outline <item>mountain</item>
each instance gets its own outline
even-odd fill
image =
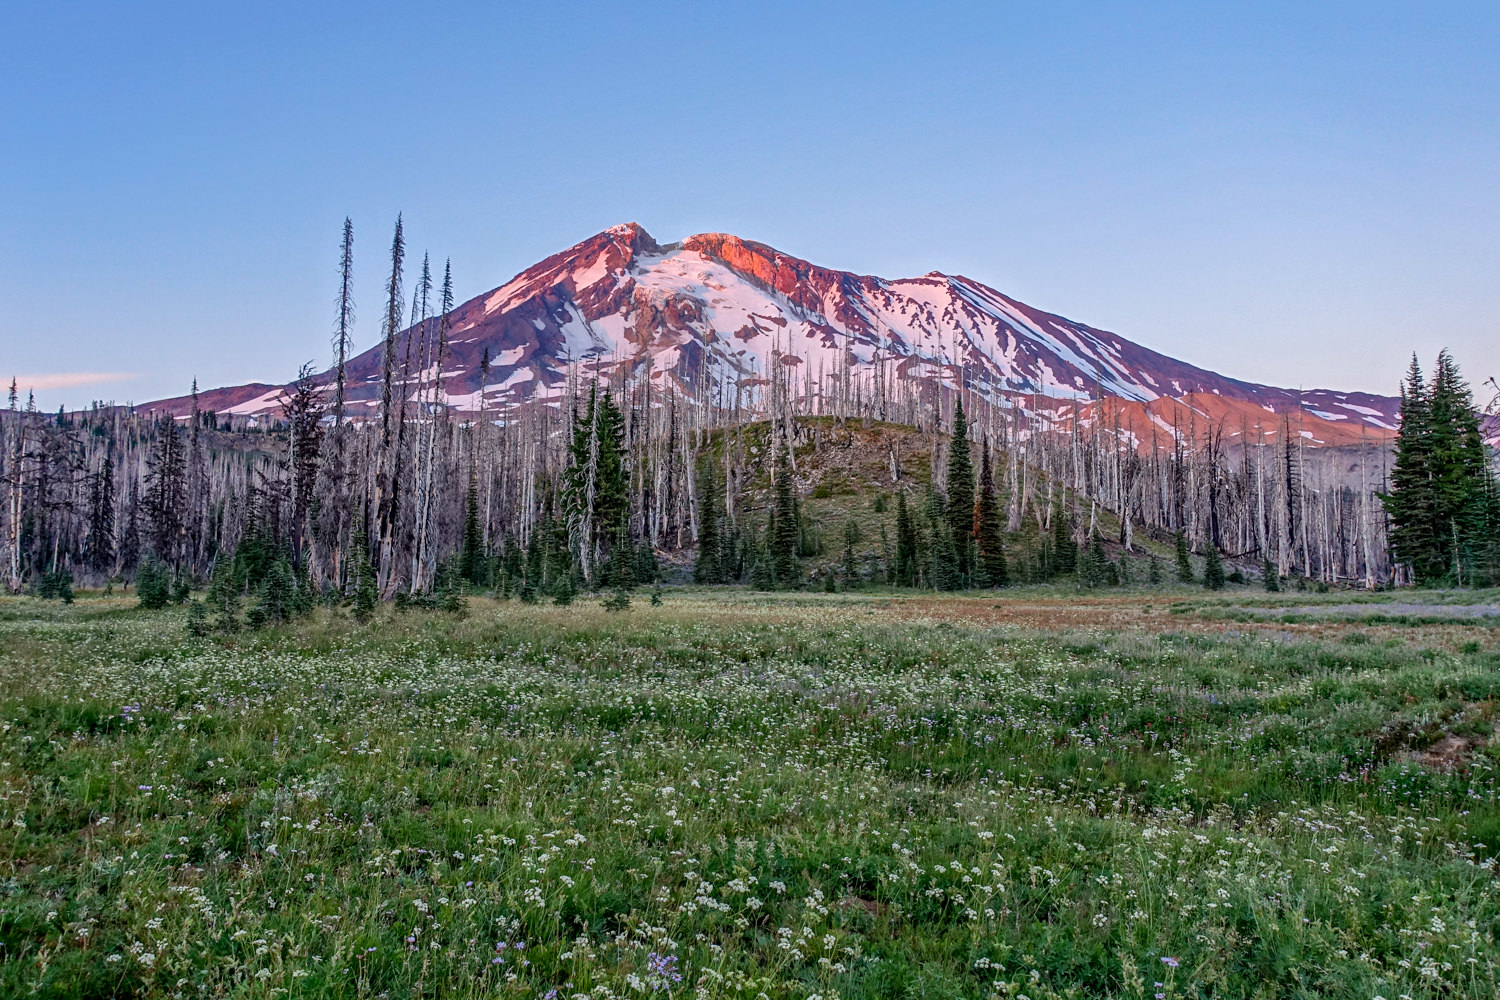
[[[689,394],[706,385],[758,387],[778,360],[803,383],[848,370],[854,379],[891,378],[967,383],[973,390],[1043,412],[1054,421],[1116,426],[1137,439],[1187,423],[1222,425],[1226,434],[1278,435],[1284,417],[1311,445],[1386,441],[1396,428],[1399,401],[1393,397],[1322,390],[1293,391],[1236,380],[1178,361],[1109,332],[1033,308],[967,277],[931,272],[920,277],[892,280],[824,268],[762,244],[721,233],[697,234],[678,243],[659,244],[638,224],[612,227],[525,270],[504,285],[457,306],[450,315],[449,346],[442,370],[414,371],[423,355],[417,326],[402,332],[396,344],[397,361],[411,355],[414,372],[407,389],[414,400],[423,385],[430,399],[435,380],[449,405],[472,412],[483,398],[487,408],[561,400],[570,364],[607,369],[620,365],[660,386],[673,383]],[[284,387],[260,383],[203,393],[200,406],[222,412],[256,415],[278,412]],[[347,397],[354,412],[376,413],[381,395],[382,349],[380,344],[349,361]],[[180,396],[145,407],[184,415],[192,403]],[[487,350],[492,364],[484,387],[480,385],[481,360]]]

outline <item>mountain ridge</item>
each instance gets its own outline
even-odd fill
[[[1176,422],[1165,411],[1222,422],[1234,437],[1256,425],[1267,438],[1295,416],[1299,433],[1314,445],[1388,440],[1397,425],[1399,399],[1370,393],[1286,389],[1238,380],[1174,359],[1108,331],[1030,306],[970,278],[935,271],[913,278],[890,279],[831,269],[729,233],[700,233],[663,245],[634,222],[611,227],[536,263],[503,284],[452,309],[443,369],[422,363],[424,344],[436,336],[437,319],[411,325],[396,338],[397,365],[410,354],[419,368],[405,386],[412,401],[435,400],[465,412],[561,401],[570,366],[597,372],[625,372],[683,392],[760,392],[773,365],[780,365],[815,393],[833,376],[874,387],[877,382],[965,385],[973,392],[1060,419],[1120,422],[1133,434],[1170,433]],[[200,406],[217,411],[255,416],[275,414],[286,386],[256,383],[201,393]],[[346,399],[356,419],[380,405],[383,344],[349,359]],[[174,397],[138,407],[184,415],[191,397]],[[487,348],[492,367],[480,385],[481,360]]]

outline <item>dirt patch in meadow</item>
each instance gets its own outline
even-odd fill
[[[1326,604],[1274,607],[1236,607],[1235,611],[1258,615],[1271,616],[1292,615],[1362,617],[1385,616],[1409,616],[1431,618],[1473,619],[1500,616],[1500,604],[1447,605],[1404,602],[1386,603]]]
[[[1149,628],[1163,632],[1174,626],[1165,602],[1126,598],[1115,599],[1071,598],[949,598],[933,596],[899,599],[888,602],[882,613],[903,621],[946,621],[956,624],[984,627],[1013,626],[1041,630],[1104,629],[1112,630]]]

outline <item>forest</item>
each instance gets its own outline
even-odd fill
[[[233,629],[250,597],[250,615],[279,619],[315,601],[348,602],[365,615],[376,600],[452,601],[468,590],[566,602],[579,592],[609,592],[623,602],[635,586],[665,581],[843,589],[872,585],[958,590],[1063,580],[1085,587],[1175,578],[1300,586],[1483,585],[1500,579],[1500,502],[1471,391],[1445,351],[1428,386],[1415,358],[1403,386],[1403,418],[1396,442],[1349,450],[1308,446],[1294,412],[1267,414],[1269,426],[1227,427],[1184,405],[1184,419],[1143,441],[1111,425],[1060,427],[1020,399],[984,396],[970,385],[876,371],[864,377],[776,364],[759,380],[681,385],[654,376],[650,365],[597,358],[570,364],[559,404],[450,407],[441,383],[453,298],[450,267],[439,282],[425,256],[407,304],[404,231],[398,219],[385,280],[381,405],[352,415],[344,397],[352,330],[352,227],[345,221],[331,368],[320,376],[309,363],[289,389],[279,419],[215,413],[196,406],[185,419],[101,403],[80,412],[42,413],[13,386],[0,423],[0,526],[8,591],[65,597],[75,587],[135,586],[149,605],[208,588],[206,615]],[[828,475],[852,447],[864,460],[856,476]]]

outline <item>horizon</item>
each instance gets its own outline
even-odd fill
[[[356,351],[378,341],[381,261],[398,210],[408,222],[409,257],[453,258],[457,300],[484,294],[535,263],[613,225],[634,220],[664,243],[702,232],[727,232],[827,268],[896,279],[938,271],[968,276],[1009,296],[1229,378],[1271,386],[1394,395],[1408,358],[1450,349],[1477,390],[1496,370],[1500,213],[1491,186],[1500,158],[1500,69],[1489,56],[1500,37],[1500,12],[1474,4],[1439,10],[1340,5],[1308,11],[1286,3],[1235,13],[1159,4],[1145,10],[1011,12],[960,5],[910,18],[904,5],[712,11],[693,21],[589,6],[564,35],[546,14],[467,8],[412,23],[390,6],[359,15],[273,5],[255,18],[158,4],[127,11],[87,3],[63,10],[32,4],[14,18],[29,44],[0,73],[17,100],[0,114],[10,150],[0,169],[14,203],[0,225],[0,266],[14,307],[0,324],[6,370],[44,409],[145,401],[249,382],[287,383],[305,361],[328,367],[338,228],[346,214],[356,223]]]

